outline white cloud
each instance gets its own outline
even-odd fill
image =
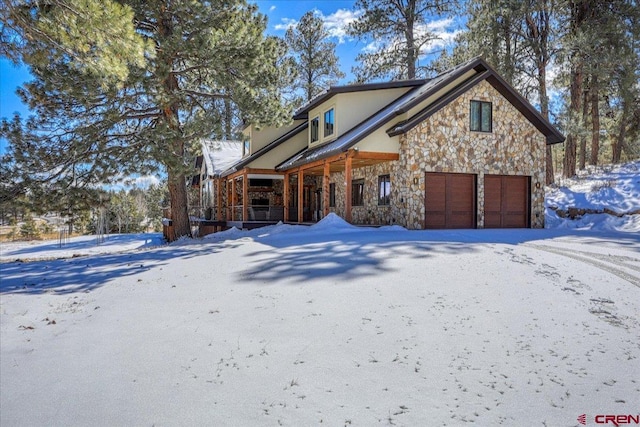
[[[322,18],[331,37],[337,38],[339,43],[344,43],[347,37],[346,29],[349,24],[357,20],[363,14],[362,10],[353,11],[346,9],[338,9],[337,11],[329,15],[325,16],[321,12],[316,10],[316,14]]]
[[[335,12],[325,16],[320,10],[314,9],[313,11],[314,15],[322,19],[324,23],[325,27],[329,34],[329,37],[337,39],[338,43],[344,43],[348,38],[346,30],[348,25],[358,19],[364,12],[360,10],[356,11],[345,9],[339,9]],[[283,30],[285,31],[294,26],[299,22],[295,19],[289,18],[281,18],[281,23],[275,25],[274,29],[279,31]]]
[[[283,30],[285,31],[294,26],[297,24],[297,20],[289,18],[281,18],[282,23],[280,24],[276,24],[274,27],[275,30]]]
[[[420,55],[425,56],[433,52],[434,50],[443,49],[453,44],[455,39],[461,31],[458,24],[450,18],[436,20],[420,25],[416,25],[415,32],[418,38],[428,33],[433,37],[421,48]],[[388,50],[397,50],[404,41],[398,37],[397,39],[384,42],[379,40],[373,40],[361,49],[363,52],[368,53],[377,52],[386,45]]]
[[[276,10],[276,6],[274,5],[273,5],[269,8],[269,12],[274,12],[272,11]]]

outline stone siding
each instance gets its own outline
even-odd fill
[[[398,223],[412,229],[424,229],[425,207],[424,203],[425,187],[425,172],[466,173],[477,174],[477,227],[484,228],[484,174],[520,175],[531,176],[531,227],[544,228],[545,137],[507,100],[487,82],[483,81],[405,134],[400,137],[400,158],[392,186],[402,191],[394,194],[390,216],[397,219]],[[470,100],[491,101],[493,119],[492,132],[473,132],[469,130]]]
[[[394,224],[399,220],[394,216],[392,207],[397,199],[400,192],[396,183],[398,171],[398,161],[391,161],[369,166],[352,169],[352,180],[364,179],[364,202],[362,206],[352,206],[352,223],[357,224],[377,225]],[[330,212],[333,212],[344,218],[345,216],[345,176],[344,172],[330,174],[330,183],[336,183],[336,192],[335,196],[336,206],[330,208]],[[378,205],[378,176],[390,174],[390,184],[391,190],[390,201],[391,205],[383,206]]]

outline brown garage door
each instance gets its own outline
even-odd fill
[[[485,221],[484,219],[485,228],[526,228],[530,227],[529,214],[530,188],[530,178],[527,176],[517,176],[485,175]]]
[[[435,173],[426,173],[425,184],[425,228],[430,229],[455,228],[476,228],[476,176],[471,174]]]

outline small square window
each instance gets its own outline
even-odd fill
[[[471,100],[470,117],[470,131],[488,132],[492,132],[492,104],[489,102]]]
[[[324,113],[324,137],[331,136],[334,132],[334,109],[332,108]]]
[[[352,180],[352,206],[364,206],[364,179],[358,179],[356,180]]]
[[[379,176],[378,183],[379,188],[378,199],[378,205],[385,206],[390,205],[390,175],[386,174],[388,175],[383,175]]]
[[[311,120],[310,127],[310,133],[311,143],[315,142],[319,140],[319,117],[316,117]]]
[[[336,205],[336,190],[335,183],[330,183],[329,186],[329,207],[335,207]]]

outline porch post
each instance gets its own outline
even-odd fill
[[[325,161],[324,166],[323,177],[323,181],[322,185],[323,191],[322,203],[323,207],[323,217],[326,217],[329,213],[329,204],[330,194],[329,190],[330,182],[330,165],[329,161]]]
[[[219,221],[221,220],[222,212],[222,189],[221,187],[222,179],[218,178],[215,180],[216,188],[216,220]]]
[[[248,221],[248,176],[246,172],[246,170],[243,175],[243,194],[242,199],[243,203],[242,218],[243,221]]]
[[[290,185],[289,180],[290,178],[288,173],[285,173],[284,178],[283,186],[283,190],[284,194],[283,193],[284,215],[284,222],[288,222],[289,220],[289,201],[290,203],[289,197]]]
[[[231,215],[232,211],[232,180],[227,178],[226,183],[226,187],[227,191],[226,200],[227,204],[226,207],[227,211],[227,215],[226,220],[230,221],[231,220],[233,219]]]
[[[298,172],[298,192],[297,190],[298,196],[298,222],[301,223],[303,222],[303,201],[304,179],[304,174],[301,168]]]
[[[352,179],[352,157],[348,154],[345,160],[345,221],[351,222],[352,218],[352,187],[351,183]]]
[[[236,177],[233,177],[232,182],[231,206],[231,220],[235,222],[235,208],[237,204],[236,180]]]

